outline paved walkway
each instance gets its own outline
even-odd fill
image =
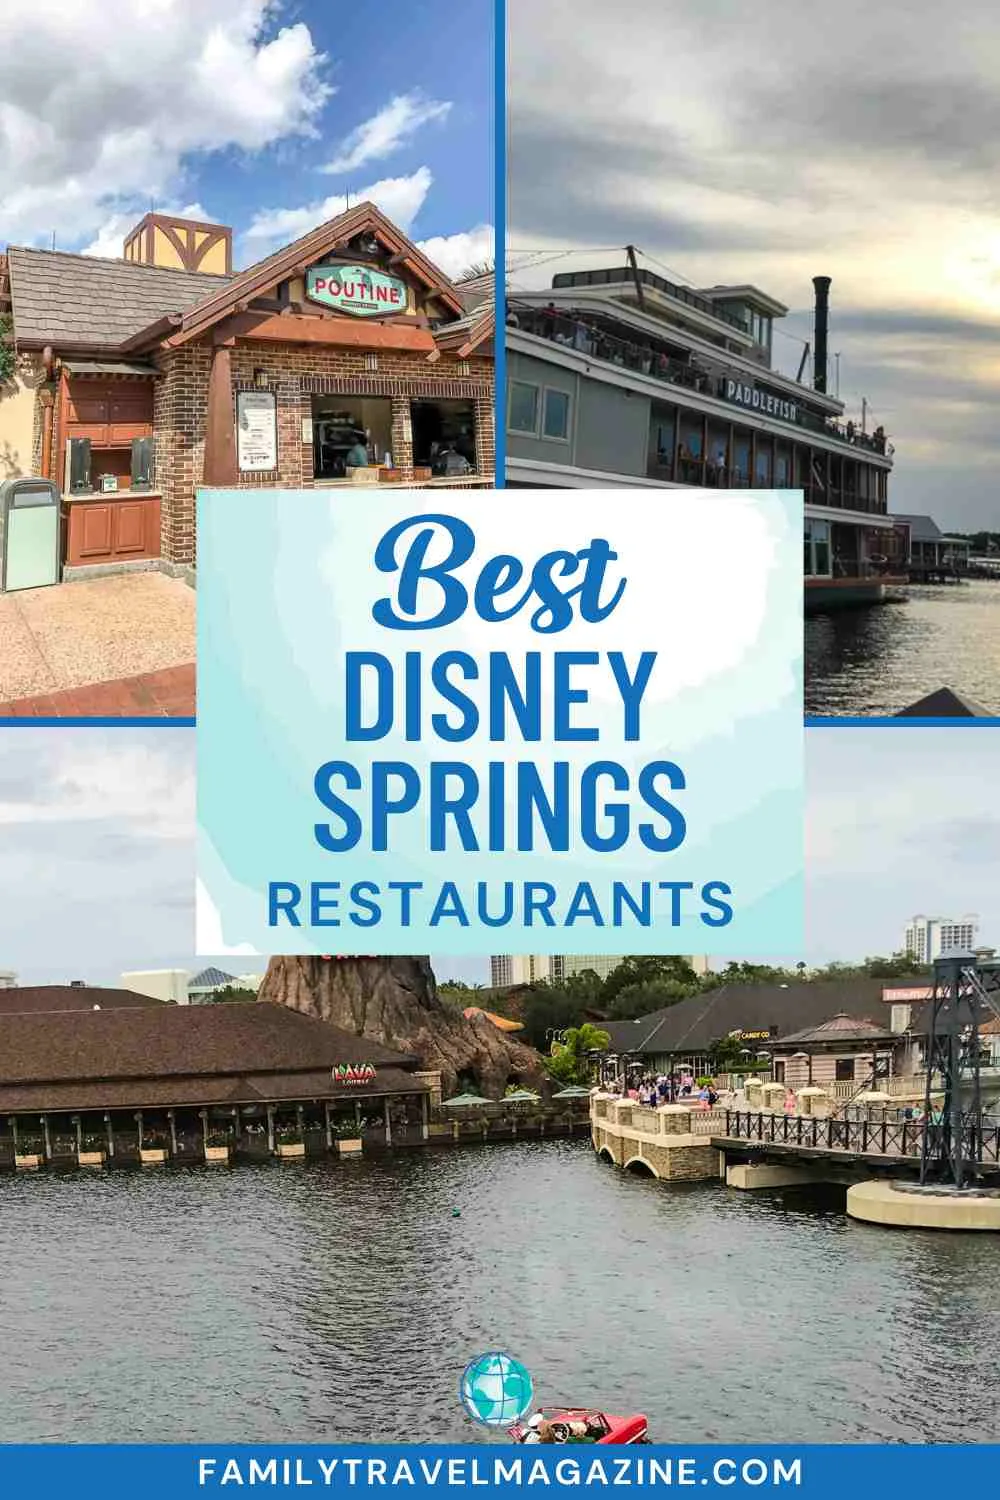
[[[49,694],[23,698],[0,704],[0,718],[9,717],[124,718],[195,717],[195,670],[194,663],[128,678]]]
[[[7,716],[191,716],[194,712],[195,593],[184,581],[151,571],[75,582],[0,596],[0,714]]]

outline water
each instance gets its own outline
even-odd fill
[[[837,611],[807,618],[805,636],[806,672],[806,712],[815,715],[892,715],[930,692],[946,686],[1000,715],[1000,582],[976,580],[960,585],[909,587],[906,603]]]
[[[355,1162],[0,1179],[3,1304],[0,1441],[469,1441],[483,1435],[462,1416],[455,1390],[467,1359],[496,1346],[527,1360],[541,1398],[647,1412],[654,1441],[993,1441],[1000,1407],[1000,1248],[992,1238],[880,1230],[846,1220],[842,1196],[741,1194],[712,1183],[672,1189],[599,1163],[586,1142],[538,1142],[425,1152]]]

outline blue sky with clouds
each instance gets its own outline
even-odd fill
[[[125,231],[151,207],[219,220],[234,227],[237,265],[247,264],[342,210],[346,197],[370,196],[453,276],[492,253],[493,0],[465,0],[459,12],[450,0],[385,0],[373,11],[324,0],[174,0],[170,6],[110,6],[102,0],[52,0],[40,9],[29,0],[5,0],[2,26],[20,39],[0,53],[0,242],[48,245],[54,232],[59,248],[118,256]]]

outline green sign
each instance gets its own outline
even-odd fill
[[[405,311],[407,304],[407,287],[404,281],[368,267],[355,265],[327,265],[309,268],[306,273],[306,296],[311,300],[341,312],[363,317],[382,317]]]

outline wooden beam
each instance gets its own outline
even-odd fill
[[[371,350],[388,349],[430,353],[436,348],[430,330],[404,325],[398,319],[388,323],[375,323],[331,317],[319,317],[292,313],[262,317],[251,330],[241,331],[239,336],[256,341],[315,344]]]
[[[233,397],[230,348],[223,344],[214,346],[209,382],[202,482],[207,486],[224,487],[236,485],[238,478],[234,404]]]

